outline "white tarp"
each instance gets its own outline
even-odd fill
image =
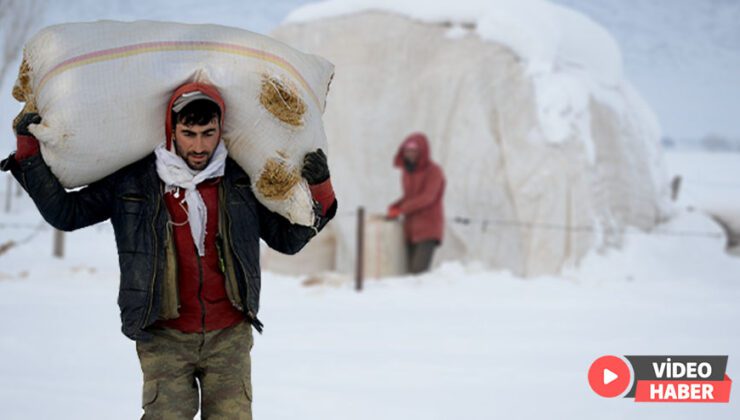
[[[100,21],[52,26],[41,31],[26,44],[23,64],[14,92],[17,99],[26,101],[28,110],[36,107],[43,118],[43,123],[30,129],[41,140],[42,154],[54,173],[66,187],[75,187],[93,182],[149,154],[165,139],[164,122],[168,100],[178,86],[191,81],[208,82],[218,88],[227,103],[223,136],[230,155],[249,173],[257,197],[268,207],[285,215],[293,222],[308,225],[312,224],[312,203],[307,186],[299,174],[304,154],[320,147],[326,149],[326,140],[321,119],[333,70],[332,64],[320,57],[303,53],[269,37],[239,29],[214,25],[196,25],[147,21],[131,22]]]
[[[412,131],[424,131],[429,137],[433,159],[441,164],[448,181],[445,198],[446,238],[436,261],[454,258],[477,260],[524,275],[558,272],[564,265],[576,263],[588,250],[619,242],[625,224],[648,229],[666,215],[666,183],[659,143],[660,131],[652,113],[628,83],[615,75],[605,84],[587,68],[552,62],[547,71],[533,72],[527,60],[506,45],[486,39],[454,22],[427,23],[397,14],[375,11],[357,11],[334,17],[308,18],[282,25],[272,35],[306,51],[328,57],[337,68],[324,120],[332,155],[331,164],[333,182],[345,212],[363,204],[371,213],[384,212],[387,205],[400,196],[400,173],[392,168],[392,158],[404,137]],[[351,271],[353,264],[355,218],[340,216],[331,226],[337,230],[337,269]]]

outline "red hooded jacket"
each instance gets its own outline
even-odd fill
[[[442,169],[435,163],[431,161],[428,141],[426,136],[421,133],[414,133],[407,137],[399,148],[394,160],[394,166],[403,169],[402,181],[403,197],[391,205],[398,208],[404,217],[404,231],[407,242],[414,243],[430,240],[442,241],[444,226],[443,198],[445,186],[445,179]],[[404,165],[403,156],[403,148],[410,143],[415,143],[420,151],[419,158],[413,171],[409,171]]]

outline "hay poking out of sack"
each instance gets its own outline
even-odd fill
[[[257,191],[269,200],[283,200],[288,198],[293,188],[301,179],[300,173],[297,168],[290,170],[285,160],[272,158],[267,161],[259,178],[256,184]]]
[[[20,66],[17,80],[13,88],[12,93],[13,97],[18,101],[23,102],[27,102],[32,95],[32,90],[30,82],[30,76],[31,70],[29,65],[27,61],[24,57]]]
[[[272,114],[282,121],[293,126],[301,126],[303,122],[302,118],[306,111],[306,105],[297,93],[295,88],[284,82],[264,74],[262,82],[262,87],[260,97],[261,104]]]
[[[12,94],[14,98],[20,102],[25,102],[24,108],[21,111],[13,120],[13,127],[16,127],[25,113],[33,113],[38,112],[33,96],[30,77],[31,69],[26,59],[24,58],[20,66],[17,80],[13,87]]]

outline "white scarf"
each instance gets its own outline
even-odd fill
[[[207,167],[200,171],[190,169],[185,161],[178,154],[168,151],[164,142],[155,149],[156,159],[156,167],[159,177],[165,184],[165,192],[171,192],[181,188],[185,190],[185,200],[187,204],[188,221],[190,225],[192,237],[200,256],[205,256],[205,245],[207,210],[203,199],[197,189],[197,185],[206,180],[223,176],[227,154],[227,150],[221,141],[215,150]]]

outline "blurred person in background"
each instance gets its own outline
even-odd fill
[[[442,242],[444,227],[443,199],[445,187],[445,179],[442,168],[431,160],[428,139],[423,133],[413,133],[406,138],[399,148],[394,160],[394,166],[402,170],[402,184],[403,196],[388,207],[387,219],[396,219],[403,215],[403,225],[408,257],[408,272],[414,274],[418,274],[429,270],[435,250]]]

